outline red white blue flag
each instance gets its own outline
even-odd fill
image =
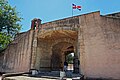
[[[81,6],[78,6],[74,4],[72,4],[72,9],[76,9],[81,10]]]

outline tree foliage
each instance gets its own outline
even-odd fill
[[[10,42],[12,37],[9,35],[4,34],[6,33],[1,33],[0,31],[0,50],[4,49]]]
[[[72,64],[73,62],[74,57],[71,53],[67,55],[67,60],[69,64]]]
[[[22,18],[18,16],[18,12],[16,12],[16,8],[9,5],[8,1],[4,0],[0,0],[0,48],[5,48],[17,33],[20,31],[21,27],[20,23],[18,22],[20,22]]]

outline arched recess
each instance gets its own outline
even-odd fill
[[[65,52],[66,52],[68,47],[75,45],[68,42],[59,42],[59,43],[54,45],[52,48],[51,62],[51,69],[54,70],[58,70],[56,71],[61,70],[63,69],[63,64],[65,60],[65,54],[66,56]]]
[[[76,54],[75,58],[78,58],[77,48],[78,36],[78,31],[74,30],[70,30],[64,29],[66,30],[55,30],[47,31],[49,30],[45,31],[41,31],[38,35],[39,42],[38,42],[39,44],[38,49],[39,47],[38,52],[38,54],[42,55],[41,59],[42,58],[41,60],[40,58],[40,63],[38,63],[42,66],[40,66],[40,70],[42,70],[43,66],[45,69],[45,67],[47,68],[49,66],[50,70],[58,70],[62,69],[65,58],[65,54],[70,46],[73,46],[74,48],[75,56]],[[49,64],[50,64],[50,66],[48,65]],[[75,70],[77,69],[76,67]],[[48,55],[45,55],[46,54]],[[48,60],[49,59],[51,60]]]

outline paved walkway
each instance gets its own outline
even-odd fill
[[[7,77],[6,80],[8,79],[11,80],[58,80],[56,79],[44,78],[45,77],[39,78],[33,77],[21,76],[18,76],[14,77]]]
[[[9,79],[10,80],[61,80],[60,78],[53,78],[47,77],[37,78],[33,77],[21,76],[18,76],[14,77],[8,77],[4,79],[7,80]],[[62,80],[74,80],[71,78],[63,78]],[[79,78],[78,80],[80,80]],[[75,78],[75,80],[76,80],[76,79]]]
[[[53,71],[51,72],[39,72],[39,74],[34,76],[27,76],[29,75],[21,76],[7,77],[6,76],[6,80],[9,79],[10,80],[80,80],[80,75],[78,74],[74,74],[70,71],[67,71],[65,76],[64,72],[58,71]],[[64,76],[63,79],[61,79],[62,77],[63,76]]]

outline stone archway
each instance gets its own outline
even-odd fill
[[[63,64],[65,60],[65,52],[66,52],[68,47],[71,46],[73,46],[73,44],[66,42],[61,42],[57,44],[52,47],[52,51],[51,60],[51,69],[54,70],[62,70],[63,68]]]
[[[76,54],[75,58],[76,56],[78,57],[77,51],[77,47],[75,46],[77,46],[78,36],[78,32],[73,30],[54,30],[48,31],[50,30],[46,31],[44,33],[44,31],[39,33],[37,39],[38,37],[37,45],[36,64],[35,64],[37,69],[42,70],[60,70],[62,69],[65,58],[65,53],[68,49],[67,48],[71,47],[69,46],[74,46],[74,50],[73,50]]]
[[[60,71],[58,70],[63,70],[64,61],[66,61],[66,56],[72,52],[74,52],[73,65],[73,72],[78,73],[79,73],[79,68],[78,64],[79,66],[78,60],[78,56],[76,52],[75,54],[76,51],[75,46],[76,45],[69,42],[60,42],[58,43],[54,45],[53,45],[52,49],[51,62],[51,70]],[[72,47],[72,48],[69,47],[73,46]]]

